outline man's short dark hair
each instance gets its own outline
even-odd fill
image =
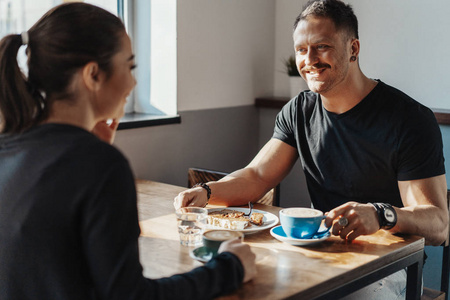
[[[294,25],[294,31],[300,21],[305,19],[310,16],[319,17],[323,17],[331,19],[335,25],[337,30],[342,30],[347,31],[349,38],[354,38],[359,39],[358,30],[358,22],[356,17],[351,6],[346,4],[341,1],[337,0],[311,0],[304,6],[302,11],[296,19]]]

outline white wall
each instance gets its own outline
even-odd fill
[[[274,63],[275,67],[274,80],[274,96],[290,97],[289,86],[289,77],[285,72],[285,68],[282,62],[294,53],[294,49],[292,36],[293,30],[293,24],[296,18],[299,14],[303,6],[308,1],[304,0],[277,0],[276,3],[275,38],[275,52]]]
[[[450,0],[434,0],[430,1],[414,0],[347,0],[353,7],[359,22],[359,32],[361,44],[360,63],[363,73],[372,78],[378,78],[389,84],[402,90],[420,102],[432,108],[443,108],[450,109],[450,101],[448,97],[448,88],[450,64],[448,57],[448,50],[450,46],[450,35],[447,30],[450,26]],[[281,60],[290,54],[293,48],[292,41],[292,24],[299,11],[299,6],[306,2],[294,0],[276,0],[277,15],[276,22],[275,69],[283,69]],[[277,96],[289,96],[289,91],[286,76],[275,73],[274,90]]]
[[[361,66],[368,76],[378,78],[399,88],[407,93],[418,101],[432,108],[450,108],[450,102],[448,98],[448,88],[450,61],[448,57],[448,50],[450,46],[450,35],[447,30],[450,26],[450,1],[446,0],[421,1],[417,0],[400,0],[392,1],[386,0],[368,1],[352,0],[356,14],[360,14],[360,36],[363,47],[361,55]]]
[[[177,28],[178,34],[178,110],[183,111],[249,105],[253,105],[255,96],[266,95],[273,95],[274,58],[275,16],[275,1],[271,0],[180,0],[178,4]]]

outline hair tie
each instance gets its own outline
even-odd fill
[[[27,45],[29,41],[29,35],[27,31],[25,31],[21,33],[22,45]]]

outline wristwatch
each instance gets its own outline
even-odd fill
[[[397,221],[397,215],[395,210],[390,204],[384,203],[369,203],[374,206],[377,211],[378,217],[379,219],[380,229],[387,229],[387,230],[392,228],[396,225]]]

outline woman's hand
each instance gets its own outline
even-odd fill
[[[242,241],[238,238],[231,240],[222,243],[218,251],[219,253],[224,252],[230,252],[237,256],[241,262],[243,266],[244,270],[244,277],[243,281],[244,283],[250,280],[255,277],[257,273],[255,260],[256,256],[251,250],[250,246],[241,242]]]
[[[114,143],[115,134],[118,127],[119,123],[120,122],[115,119],[114,118],[110,124],[108,124],[107,120],[101,121],[96,124],[91,132],[95,135],[100,139],[110,144]]]

